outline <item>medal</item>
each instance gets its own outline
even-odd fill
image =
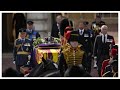
[[[84,37],[89,37],[88,34],[84,34]]]

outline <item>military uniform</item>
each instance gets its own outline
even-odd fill
[[[101,76],[104,77],[113,77],[113,73],[110,71],[109,71],[105,73]]]
[[[28,61],[31,60],[30,56],[31,58],[32,48],[33,48],[32,45],[31,41],[29,39],[23,38],[24,39],[19,38],[15,40],[14,45],[13,53],[14,55],[14,59],[16,66],[17,71],[20,73],[20,67],[27,64]],[[20,32],[21,33],[22,32],[26,32],[26,30],[24,29],[20,29],[19,33]]]
[[[84,46],[83,46],[87,56],[87,60],[89,60],[87,62],[89,66],[89,69],[88,67],[89,71],[88,69],[89,74],[91,71],[91,59],[93,48],[92,40],[91,39],[91,35],[89,31],[87,30],[85,30],[82,36],[83,36],[84,40]]]
[[[61,36],[65,37],[64,36],[64,32],[65,28],[69,26],[73,27],[73,25],[72,21],[66,18],[62,20],[60,26],[60,32]]]
[[[84,50],[82,49],[82,45],[79,45],[75,48],[74,48],[68,43],[65,45],[64,45],[63,49],[60,55],[59,61],[59,65],[58,65],[61,75],[64,76],[64,72],[69,68],[73,66],[76,66],[83,65],[85,69],[87,65],[86,64],[86,58]],[[76,31],[72,31],[71,34],[69,39],[68,40],[69,43],[71,40],[75,41],[73,40],[78,41],[78,37],[77,35],[77,39],[76,36],[73,36],[77,34],[76,33],[77,33],[78,36],[78,34]],[[74,35],[72,32],[76,32],[75,33]]]
[[[30,39],[32,42],[33,43],[39,36],[40,38],[40,34],[36,31],[35,31],[33,27],[30,31],[30,29],[26,29],[27,34],[26,38]],[[32,58],[31,62],[31,66],[34,67],[35,67],[36,64],[34,58],[35,60],[34,55],[35,54],[31,53]],[[29,25],[33,25],[35,23],[32,21],[27,21],[28,26]]]
[[[64,31],[64,36],[62,41],[61,39],[61,45],[64,46],[67,42],[67,33],[73,31],[73,28],[71,26],[67,26],[69,27],[66,27]]]
[[[96,36],[100,34],[101,30],[101,26],[106,24],[105,23],[104,21],[100,21],[98,24],[95,20],[94,22],[92,22],[91,28],[93,31],[93,38],[92,42],[94,43]]]
[[[29,30],[30,29],[25,30],[27,31],[27,38],[29,38],[32,42],[38,38],[39,36],[40,38],[40,34],[33,29]],[[33,25],[34,22],[32,21],[27,21],[28,26],[29,25]]]
[[[116,59],[112,60],[112,62],[110,62],[110,65],[106,66],[105,73],[109,72],[109,70],[112,74],[113,72],[113,77],[118,77],[118,60],[114,60]]]
[[[93,36],[92,32],[89,28],[84,28],[83,30],[79,29],[77,31],[79,35],[79,41],[78,42],[83,45],[84,49],[86,53],[87,59],[88,61],[87,62],[89,66],[88,71],[90,74],[91,70],[91,59],[93,48],[92,38]],[[86,21],[82,22],[84,25],[85,26],[87,27],[88,24],[90,24]]]

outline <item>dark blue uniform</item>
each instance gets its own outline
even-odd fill
[[[29,30],[29,29],[26,30],[27,34],[27,38],[29,38],[32,42],[39,37],[40,37],[40,34],[32,28],[32,29]],[[34,24],[34,22],[32,21],[27,21],[27,24],[30,26]]]
[[[27,57],[30,56],[31,56],[33,46],[32,48],[32,44],[30,40],[25,38],[23,39],[16,39],[14,43],[14,50],[13,48],[14,59],[16,66],[17,71],[20,73],[20,67],[27,64],[28,60],[32,60]]]
[[[36,30],[35,32],[34,28],[30,29],[26,29],[27,34],[26,38],[30,39],[32,43],[39,37],[40,37],[40,35]],[[34,53],[31,53],[31,58],[32,56],[31,62],[32,63],[30,63],[33,68],[36,64],[35,59],[34,61],[35,57],[34,59],[35,56]],[[27,24],[30,26],[34,24],[34,22],[30,20],[31,21],[27,21]]]
[[[37,32],[33,30],[31,31],[27,29],[26,32],[27,30],[27,38],[29,38],[32,42],[39,37],[40,37],[40,34]]]

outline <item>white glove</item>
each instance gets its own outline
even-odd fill
[[[13,64],[15,64],[15,61],[13,61]]]
[[[97,68],[97,57],[95,55],[94,60],[94,66],[92,67]]]
[[[53,63],[56,69],[57,68],[58,70],[58,65],[55,63]]]
[[[94,60],[94,66],[92,67],[97,68],[97,62],[98,61]]]
[[[32,59],[31,58],[31,55],[28,55],[28,60]]]
[[[29,62],[28,60],[27,65],[30,65],[30,61]]]

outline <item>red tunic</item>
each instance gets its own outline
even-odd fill
[[[101,76],[104,74],[105,68],[109,63],[109,60],[111,59],[106,59],[108,60],[104,60],[102,64],[101,72]]]

